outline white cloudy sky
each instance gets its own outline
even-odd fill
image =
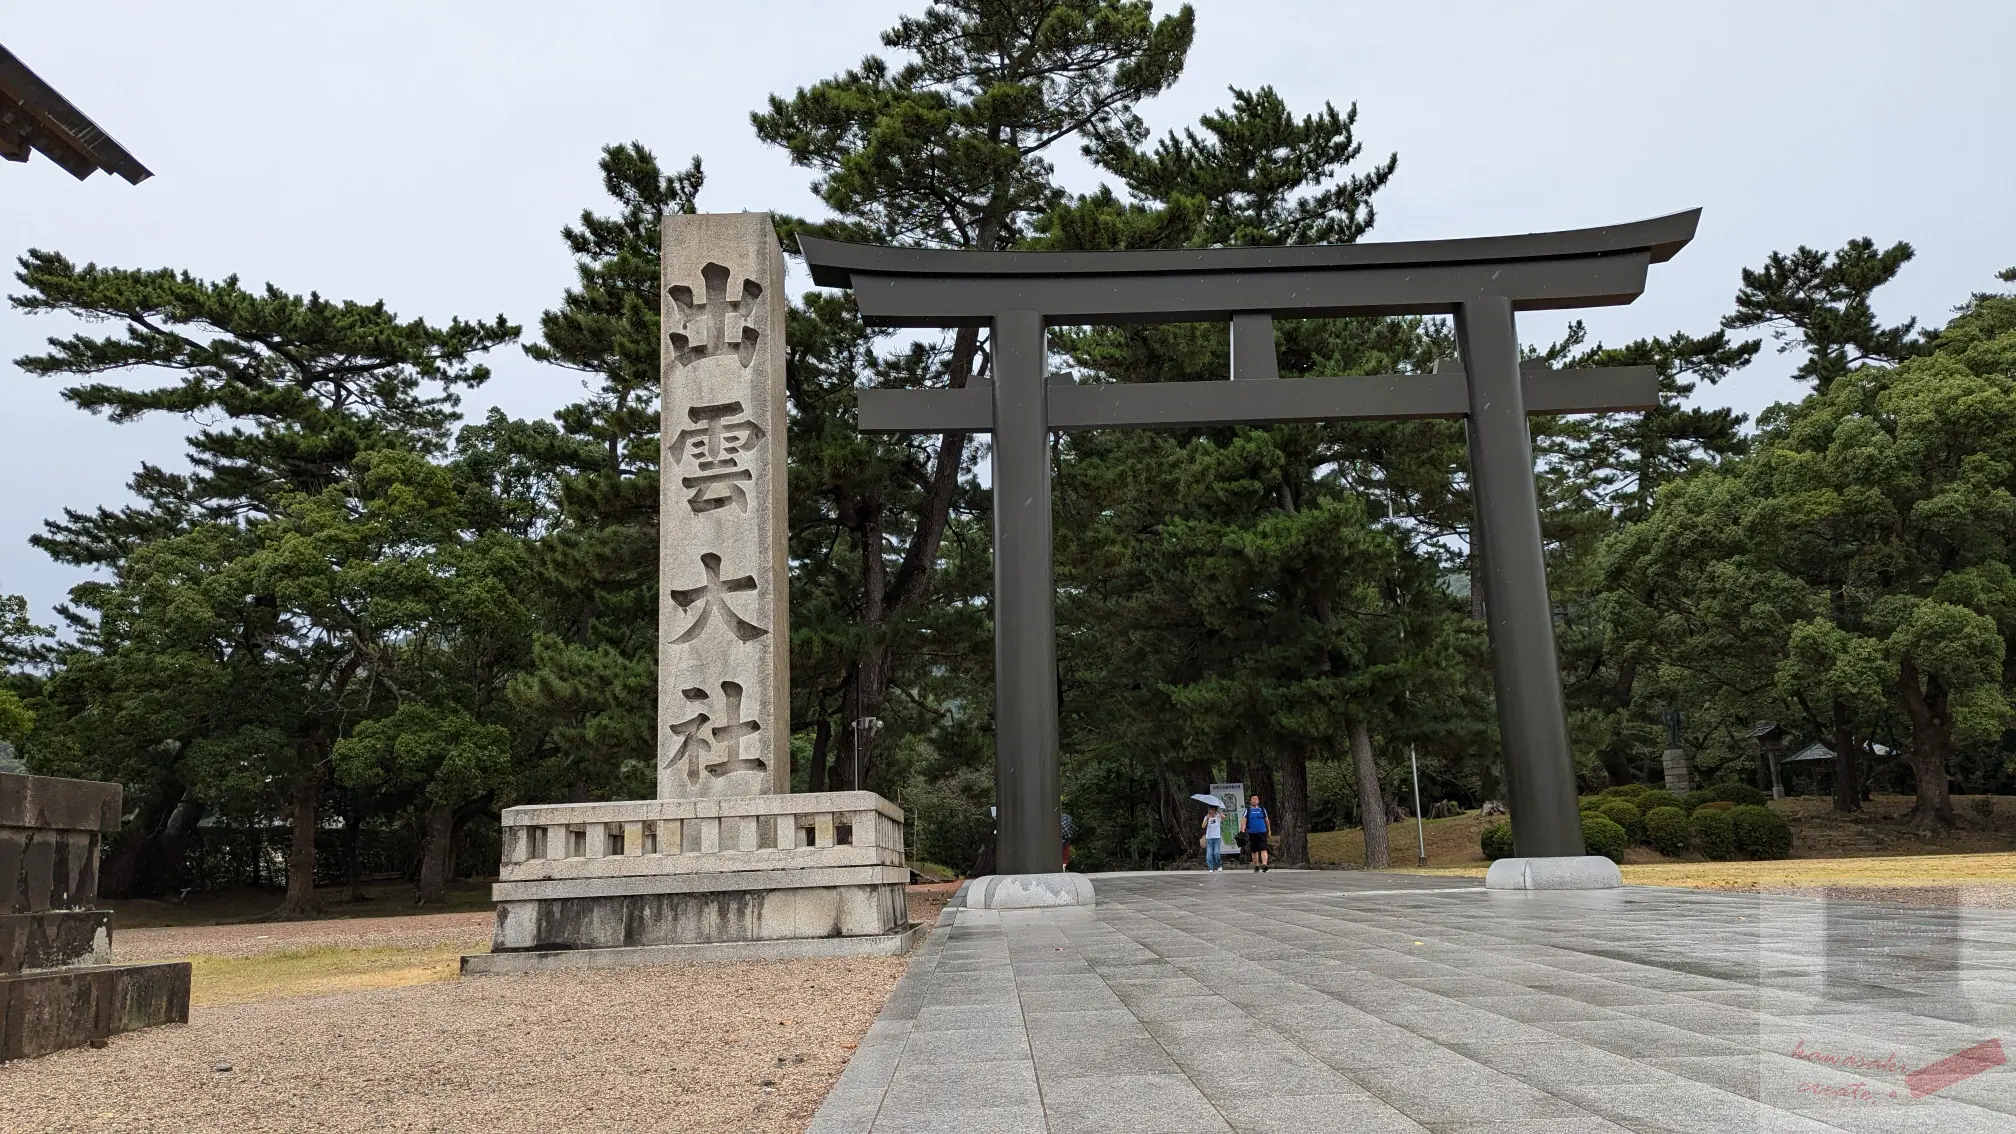
[[[571,278],[557,229],[599,198],[595,156],[605,142],[641,140],[670,162],[701,153],[710,173],[703,208],[817,211],[805,174],[754,141],[746,116],[768,95],[824,78],[878,47],[875,33],[922,0],[777,0],[715,5],[692,3],[67,3],[0,0],[0,40],[157,172],[139,188],[99,175],[80,185],[46,161],[0,166],[0,255],[38,246],[106,264],[174,268],[389,304],[406,316],[505,315],[530,326]],[[1592,225],[1705,206],[1701,234],[1634,306],[1588,313],[1604,340],[1714,328],[1743,267],[1801,243],[1832,249],[1850,237],[1913,241],[1920,256],[1881,298],[1880,316],[1936,318],[2016,260],[2016,67],[2016,6],[2000,3],[1709,2],[1350,3],[1343,0],[1199,0],[1197,43],[1180,86],[1144,109],[1157,130],[1184,125],[1225,101],[1226,86],[1274,84],[1299,111],[1356,101],[1368,154],[1401,154],[1373,239],[1482,235]],[[123,499],[123,482],[142,459],[174,463],[184,423],[167,419],[118,427],[80,413],[10,363],[64,326],[0,307],[0,592],[25,593],[44,612],[78,579],[25,543],[46,516]],[[577,379],[506,350],[492,358],[497,377],[468,406],[541,416],[578,395]],[[1785,360],[1769,359],[1704,398],[1751,412],[1796,393]],[[1552,339],[1563,320],[1531,318],[1521,328],[1531,342]],[[1091,184],[1081,162],[1063,161],[1075,188]]]

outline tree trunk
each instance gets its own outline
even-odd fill
[[[1612,736],[1600,752],[1600,758],[1611,786],[1620,787],[1638,781],[1629,765],[1628,743],[1621,732]],[[1619,666],[1612,687],[1610,704],[1620,713],[1629,707],[1635,681],[1636,661],[1627,661]]]
[[[452,868],[453,836],[455,821],[455,808],[451,805],[435,803],[427,811],[417,890],[417,904],[445,904],[448,878]]]
[[[1907,817],[1914,829],[1922,833],[1952,830],[1956,824],[1948,787],[1948,754],[1950,747],[1951,722],[1948,713],[1948,694],[1939,678],[1928,678],[1922,684],[1914,663],[1907,658],[1900,662],[1899,684],[1905,709],[1912,722],[1911,761],[1916,782],[1916,803]]]
[[[1854,739],[1847,705],[1841,699],[1834,699],[1832,706],[1832,746],[1835,752],[1832,808],[1838,812],[1850,813],[1861,810],[1856,754],[1858,746]]]
[[[346,900],[353,903],[361,902],[366,900],[361,883],[361,827],[360,818],[355,809],[351,807],[344,816],[344,839],[343,846],[346,892]]]
[[[1309,860],[1308,842],[1309,818],[1306,758],[1301,751],[1291,749],[1283,753],[1277,783],[1279,792],[1278,847],[1274,852],[1275,860],[1287,865],[1306,865]]]
[[[158,896],[181,890],[184,882],[184,864],[189,844],[205,811],[205,804],[186,792],[173,810],[156,843],[154,852],[143,865],[140,887],[145,893]]]
[[[1175,847],[1174,859],[1190,859],[1199,854],[1200,823],[1204,808],[1188,797],[1208,792],[1214,770],[1210,763],[1201,761],[1172,762],[1158,762],[1160,820],[1167,837],[1165,845]],[[1229,813],[1225,818],[1227,832],[1237,828]]]
[[[822,792],[827,790],[826,764],[832,736],[832,720],[823,714],[815,721],[814,738],[808,771],[808,792]]]
[[[1278,812],[1279,800],[1272,768],[1262,760],[1255,758],[1246,765],[1247,776],[1246,793],[1248,797],[1259,795],[1263,807],[1267,808],[1274,820],[1274,824],[1278,829]]]
[[[285,897],[272,916],[278,919],[308,917],[322,912],[314,890],[316,851],[317,808],[321,765],[319,760],[310,759],[297,780],[291,808],[291,843],[287,859],[288,873]]]
[[[1610,785],[1619,787],[1636,782],[1636,777],[1629,765],[1628,754],[1625,750],[1620,737],[1614,737],[1599,751],[1599,758]]]
[[[115,845],[104,853],[99,875],[98,894],[111,900],[155,896],[143,891],[146,868],[156,854],[160,831],[171,813],[158,797],[151,796],[140,805],[133,821],[121,834]]]
[[[1385,804],[1380,788],[1376,765],[1367,727],[1361,719],[1354,716],[1349,721],[1350,746],[1357,780],[1360,814],[1365,854],[1365,869],[1384,869],[1391,865]]]

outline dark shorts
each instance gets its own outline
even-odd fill
[[[1247,832],[1247,849],[1252,852],[1261,852],[1268,850],[1268,834],[1264,832]]]

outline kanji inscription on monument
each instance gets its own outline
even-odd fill
[[[659,799],[777,794],[789,792],[787,587],[783,260],[769,213],[669,215],[664,220],[661,369],[662,413],[658,795]]]

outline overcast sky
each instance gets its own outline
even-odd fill
[[[595,161],[604,143],[641,140],[670,165],[700,153],[709,173],[702,209],[819,212],[805,173],[754,140],[747,117],[766,98],[831,75],[879,48],[876,33],[922,0],[606,3],[0,3],[0,40],[157,173],[138,188],[101,174],[79,184],[46,160],[0,165],[0,250],[9,260],[31,246],[113,266],[173,268],[390,305],[404,316],[505,316],[531,327],[572,278],[557,229],[601,200]],[[1198,0],[1198,37],[1181,84],[1143,111],[1160,132],[1226,103],[1226,87],[1273,84],[1299,113],[1357,102],[1366,154],[1401,156],[1370,240],[1468,236],[1580,227],[1705,207],[1700,234],[1633,306],[1587,312],[1593,334],[1606,341],[1715,327],[1746,266],[1801,243],[1830,249],[1855,236],[1912,241],[1919,257],[1880,298],[1879,316],[1935,320],[2016,261],[2015,5],[1979,3],[1348,3],[1341,0]],[[66,326],[0,307],[0,589],[26,595],[43,614],[79,578],[25,543],[46,516],[125,500],[124,481],[143,459],[176,465],[185,423],[164,419],[117,427],[62,403],[55,382],[23,375],[11,362]],[[490,358],[497,375],[467,409],[543,417],[579,395],[578,376],[535,364],[513,348]],[[1750,412],[1797,394],[1787,360],[1770,358],[1700,399]],[[1528,316],[1520,328],[1530,343],[1554,339],[1565,319]],[[1059,161],[1073,189],[1094,183],[1083,162]]]

